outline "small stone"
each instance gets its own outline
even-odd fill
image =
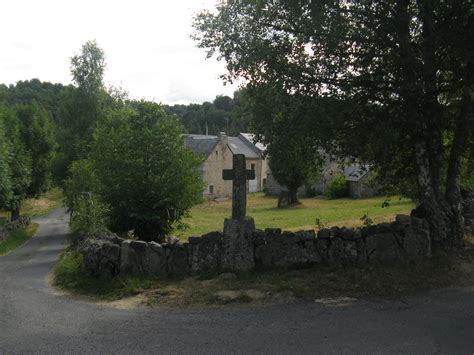
[[[411,223],[411,216],[407,215],[397,214],[396,217],[396,221],[401,224],[404,225],[410,225]]]
[[[199,244],[201,241],[201,237],[192,236],[188,238],[188,242],[191,244]]]
[[[234,301],[238,299],[242,296],[242,292],[241,291],[223,290],[224,291],[219,291],[215,293],[215,296],[217,300],[224,302],[229,302]]]
[[[331,231],[328,229],[322,229],[318,231],[318,236],[317,234],[318,239],[329,239],[331,235]]]
[[[250,289],[252,290],[246,290],[242,292],[242,294],[248,297],[252,300],[255,301],[259,301],[264,299],[265,298],[265,294],[263,292],[256,290]]]
[[[166,244],[170,246],[172,246],[178,243],[179,243],[180,239],[178,237],[174,236],[167,236],[166,239]]]

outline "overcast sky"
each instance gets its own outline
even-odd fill
[[[224,86],[218,75],[225,73],[224,64],[214,59],[205,59],[205,50],[196,48],[196,43],[189,37],[193,30],[191,24],[193,14],[205,8],[213,8],[216,0],[80,0],[1,0],[0,21],[0,83],[11,84],[21,80],[36,78],[45,81],[67,83],[71,82],[69,67],[70,57],[79,52],[82,44],[94,38],[105,52],[107,67],[104,79],[108,85],[122,86],[128,92],[131,98],[152,100],[169,104],[210,101],[218,94],[232,95],[237,86]]]

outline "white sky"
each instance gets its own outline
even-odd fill
[[[232,95],[237,86],[224,85],[218,75],[225,74],[224,63],[213,58],[205,60],[205,51],[196,47],[196,43],[189,37],[193,30],[191,24],[193,14],[205,8],[213,8],[216,0],[27,0],[0,0],[0,83],[11,84],[21,80],[37,78],[43,81],[70,83],[70,57],[79,52],[82,45],[88,40],[97,40],[99,46],[105,51],[107,67],[105,77],[107,85],[120,86],[129,92],[130,98],[152,100],[169,104],[210,101],[220,94]]]

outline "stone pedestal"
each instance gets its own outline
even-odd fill
[[[252,235],[255,230],[255,224],[253,218],[249,217],[246,217],[241,220],[237,220],[229,218],[225,219],[224,224],[223,240],[221,265],[222,269],[232,271],[249,271],[255,267],[254,250],[252,240]]]

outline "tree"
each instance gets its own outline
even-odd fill
[[[110,206],[110,228],[118,233],[133,230],[141,240],[158,240],[172,231],[192,205],[200,201],[202,190],[198,169],[199,162],[192,152],[186,148],[181,136],[181,126],[173,119],[167,116],[159,105],[147,102],[135,102],[132,106],[112,111],[99,125],[94,134],[94,144],[91,155],[94,172],[102,187],[99,195],[102,201]]]
[[[2,199],[2,204],[0,208],[5,209],[11,212],[11,220],[17,220],[20,216],[20,208],[22,203],[26,197],[31,181],[31,157],[21,139],[20,126],[19,120],[14,109],[5,107],[0,107],[0,121],[4,128],[5,146],[3,149],[7,154],[6,164],[8,164],[8,168],[5,168],[5,162],[1,162],[0,165],[3,165],[4,174],[6,173],[4,180],[6,181],[5,192],[1,194],[8,196]]]
[[[30,155],[32,163],[31,182],[28,191],[28,196],[35,197],[47,191],[50,186],[51,180],[51,165],[55,143],[54,128],[51,120],[48,114],[45,110],[41,109],[35,105],[21,105],[16,108],[16,113],[20,123],[20,129],[22,141]]]
[[[9,146],[8,148],[5,132],[4,125],[2,120],[0,120],[0,207],[8,206],[10,201],[12,197],[12,189],[11,176],[9,164]]]
[[[61,100],[62,104],[58,129],[59,151],[54,166],[57,182],[61,183],[66,178],[68,169],[74,160],[87,158],[93,138],[92,134],[100,118],[104,115],[106,110],[107,94],[103,81],[103,76],[105,68],[105,56],[103,50],[99,48],[95,41],[88,41],[81,47],[81,53],[71,57],[71,73],[75,87],[68,87],[63,91]]]
[[[218,4],[216,12],[204,12],[197,16],[195,23],[196,32],[195,37],[201,47],[209,49],[208,56],[218,52],[221,59],[225,59],[228,71],[227,79],[242,77],[253,86],[272,83],[296,98],[307,102],[309,121],[304,133],[313,135],[315,144],[343,156],[355,156],[370,163],[382,171],[398,172],[412,179],[417,185],[419,203],[431,229],[434,244],[459,244],[463,233],[460,205],[460,173],[462,160],[473,132],[472,94],[473,88],[473,15],[471,2],[467,0],[452,1],[412,0],[390,1],[386,0],[349,2],[345,1],[245,1],[229,0]]]
[[[294,98],[274,85],[266,85],[257,87],[249,87],[242,91],[242,112],[248,115],[253,132],[257,132],[256,138],[267,146],[266,153],[269,158],[269,166],[273,176],[280,185],[285,186],[288,190],[287,200],[289,205],[298,203],[297,190],[319,171],[322,165],[322,157],[313,140],[309,135],[304,134],[304,106],[300,107]]]

